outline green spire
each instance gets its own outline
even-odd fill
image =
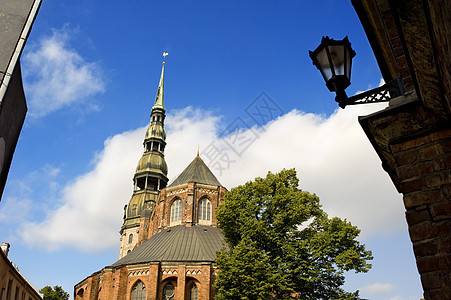
[[[163,63],[160,80],[156,97],[155,103],[153,108],[160,108],[164,110],[164,68],[165,62],[163,62]]]

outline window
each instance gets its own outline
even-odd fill
[[[12,284],[12,280],[9,280],[7,289],[6,298],[8,300],[12,299],[11,298],[11,292]]]
[[[134,300],[145,300],[146,298],[146,290],[145,286],[142,281],[139,281],[133,286],[132,291],[132,295],[131,299]]]
[[[198,300],[198,291],[197,287],[195,283],[193,283],[190,289],[189,296],[189,300]]]
[[[82,288],[77,292],[77,296],[76,299],[83,299],[84,289]]]
[[[137,205],[135,204],[133,204],[131,212],[131,217],[132,217],[136,216],[137,209]]]
[[[210,201],[206,198],[204,198],[199,201],[198,218],[199,224],[202,224],[207,225],[211,224],[211,205]]]
[[[141,178],[136,178],[135,190],[137,191],[145,189],[146,183],[146,177],[139,177]]]
[[[182,214],[182,203],[180,199],[178,199],[173,202],[171,207],[170,224],[171,226],[179,224],[181,224]]]
[[[172,300],[174,299],[174,295],[175,289],[172,283],[167,283],[169,284],[166,284],[163,290],[163,299],[166,300]]]
[[[129,237],[128,242],[129,244],[133,242],[133,234],[130,234]]]

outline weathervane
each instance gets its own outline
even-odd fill
[[[165,57],[169,54],[167,52],[163,52],[163,64],[165,64]]]

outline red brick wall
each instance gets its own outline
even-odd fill
[[[215,295],[213,287],[215,276],[215,270],[212,264],[208,263],[201,264],[197,263],[162,263],[153,263],[141,267],[133,266],[128,267],[126,266],[115,269],[106,268],[98,273],[92,275],[75,287],[75,295],[82,289],[84,289],[83,298],[76,297],[76,299],[96,300],[101,299],[130,300],[132,288],[139,280],[143,282],[146,288],[146,299],[151,300],[161,299],[164,285],[170,282],[175,286],[176,300],[184,300],[189,294],[189,289],[194,281],[198,288],[198,299],[206,300],[213,299]]]
[[[409,232],[417,262],[417,266],[421,277],[425,299],[450,299],[451,291],[451,173],[451,129],[444,129],[390,146],[397,165],[396,171],[401,183],[401,189],[404,195],[404,202],[406,210],[406,216],[409,227]]]
[[[216,208],[223,200],[223,196],[227,190],[223,187],[212,186],[193,183],[188,183],[179,186],[175,189],[162,189],[160,196],[160,202],[156,205],[154,214],[152,220],[149,221],[148,229],[145,228],[145,221],[141,220],[140,234],[147,239],[164,228],[167,228],[170,224],[170,218],[171,206],[174,201],[178,199],[182,201],[182,224],[190,226],[197,224],[199,201],[203,198],[207,197],[210,201],[212,209],[212,225],[217,226],[216,215]]]

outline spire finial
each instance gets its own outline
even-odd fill
[[[165,64],[164,60],[165,58],[168,54],[167,52],[163,52],[163,63],[160,80],[158,88],[154,106],[153,108],[160,108],[164,110],[164,68]]]
[[[198,143],[198,146],[197,157],[199,157],[200,145]]]
[[[165,57],[169,54],[167,52],[163,52],[163,66],[165,63]]]

